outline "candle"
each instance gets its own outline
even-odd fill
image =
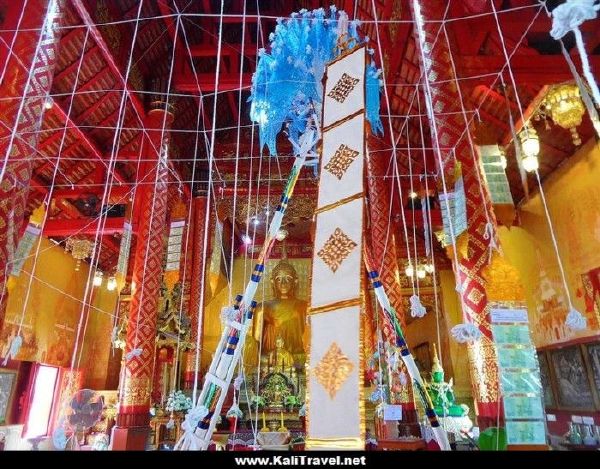
[[[263,424],[263,428],[267,427],[266,426],[266,420],[265,413],[263,410],[262,416]]]
[[[281,426],[283,429],[284,425],[283,412],[281,412]]]

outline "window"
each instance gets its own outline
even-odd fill
[[[58,368],[49,366],[40,365],[37,370],[33,388],[33,396],[30,407],[25,438],[34,438],[47,435],[49,423],[52,407],[56,382],[58,375]]]

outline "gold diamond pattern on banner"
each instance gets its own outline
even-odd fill
[[[324,167],[329,172],[340,180],[341,180],[350,166],[358,155],[360,151],[354,150],[345,144],[341,144],[331,159]]]
[[[357,245],[357,243],[347,236],[340,228],[336,228],[333,234],[329,238],[317,254],[330,269],[335,273],[342,263]]]
[[[328,393],[331,399],[333,399],[354,368],[354,365],[346,355],[344,355],[337,343],[333,342],[326,353],[316,366],[314,372],[317,380],[325,389]]]
[[[339,102],[339,103],[343,103],[349,95],[354,89],[356,85],[360,80],[356,78],[354,78],[347,74],[343,72],[342,76],[328,94],[329,97]]]

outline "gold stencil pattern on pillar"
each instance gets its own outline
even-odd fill
[[[359,155],[359,151],[355,150],[344,144],[341,144],[336,151],[334,155],[324,167],[328,171],[339,180],[341,180],[346,172],[353,162],[355,158]]]
[[[318,381],[327,391],[332,400],[354,369],[354,365],[346,355],[344,355],[337,343],[333,342],[326,353],[315,368],[314,373]]]
[[[329,238],[317,254],[330,269],[335,273],[341,264],[348,256],[357,245],[357,243],[347,236],[340,228],[336,228],[333,234]]]
[[[336,84],[327,95],[331,98],[334,99],[340,103],[343,103],[349,95],[354,89],[356,85],[360,80],[351,76],[344,72],[341,77]]]
[[[127,385],[125,387],[123,401],[124,405],[132,406],[147,405],[150,400],[150,386],[151,386],[149,378],[145,376],[134,376],[128,375],[126,378]]]

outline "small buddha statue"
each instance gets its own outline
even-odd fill
[[[437,415],[443,417],[449,416],[454,417],[464,417],[468,412],[468,407],[456,404],[453,389],[453,378],[447,384],[444,380],[444,371],[439,361],[436,345],[434,343],[434,352],[433,365],[431,371],[431,381],[425,384],[434,406],[434,409]]]
[[[269,368],[275,371],[279,371],[284,372],[291,370],[294,364],[294,359],[292,355],[289,351],[284,348],[284,341],[282,337],[277,337],[275,344],[276,348],[268,354],[267,364]]]

